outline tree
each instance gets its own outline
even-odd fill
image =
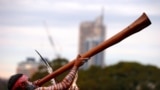
[[[3,79],[0,78],[0,90],[8,90],[7,87],[7,80]]]
[[[34,81],[42,78],[46,76],[47,74],[48,76],[48,73],[46,67],[47,66],[41,65],[40,65],[37,72],[32,76],[31,81]],[[68,60],[67,59],[58,57],[59,58],[54,59],[48,63],[50,64],[50,65],[53,69],[53,71],[68,63]],[[65,76],[67,72],[63,73],[64,74],[57,76],[59,77],[54,78],[58,81],[59,81]],[[52,83],[48,82],[44,84],[46,86],[51,84]]]
[[[120,62],[120,63],[102,68],[97,66],[93,66],[91,67],[87,70],[79,70],[78,81],[77,83],[80,89],[81,90],[121,90],[160,90],[160,77],[159,79],[160,73],[160,69],[154,66],[148,65],[144,65],[134,62]],[[61,59],[56,59],[50,62],[50,65],[54,68],[52,69],[56,69],[68,63],[69,62],[65,59],[59,58]],[[43,77],[48,74],[47,72],[39,72],[42,71],[46,67],[42,66],[41,65],[40,71],[36,73],[34,78],[37,78],[34,80],[36,80]],[[57,77],[55,78],[59,80],[60,80],[69,72],[66,72],[61,75]],[[44,76],[40,76],[43,75],[45,75]]]

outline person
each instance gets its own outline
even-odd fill
[[[23,74],[16,74],[10,77],[9,81],[8,82],[8,90],[68,90],[68,89],[72,83],[76,74],[76,71],[77,73],[79,67],[84,64],[85,61],[89,59],[83,58],[82,59],[80,55],[78,55],[72,68],[68,75],[66,75],[66,77],[60,82],[54,85],[53,85],[46,87],[37,87],[32,84],[33,83],[29,81],[27,76]]]

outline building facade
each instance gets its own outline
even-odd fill
[[[102,14],[93,21],[86,21],[81,23],[80,28],[79,46],[79,53],[82,54],[86,52],[99,44],[105,40],[105,27],[103,23],[103,14]],[[96,55],[90,58],[92,60],[90,60],[82,66],[83,69],[87,69],[91,66],[94,65],[103,67],[104,65],[104,52],[101,52]]]
[[[32,77],[33,74],[38,70],[38,66],[41,64],[37,62],[36,63],[35,58],[33,58],[29,57],[28,59],[27,57],[27,60],[19,63],[17,69],[17,73],[21,73],[27,75],[28,77]]]

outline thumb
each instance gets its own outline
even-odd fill
[[[81,57],[81,55],[79,53],[77,56],[77,59]]]

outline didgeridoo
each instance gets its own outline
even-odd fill
[[[95,55],[109,47],[116,44],[117,43],[121,41],[131,35],[140,31],[151,24],[151,22],[145,13],[143,13],[140,17],[127,27],[118,33],[107,40],[101,43],[95,47],[93,48],[81,55],[82,58],[89,58]],[[71,69],[74,64],[74,63],[76,59],[74,59],[74,60],[58,69],[52,73],[36,81],[35,84],[36,86],[40,86],[47,82],[53,78],[59,75],[69,69]]]

